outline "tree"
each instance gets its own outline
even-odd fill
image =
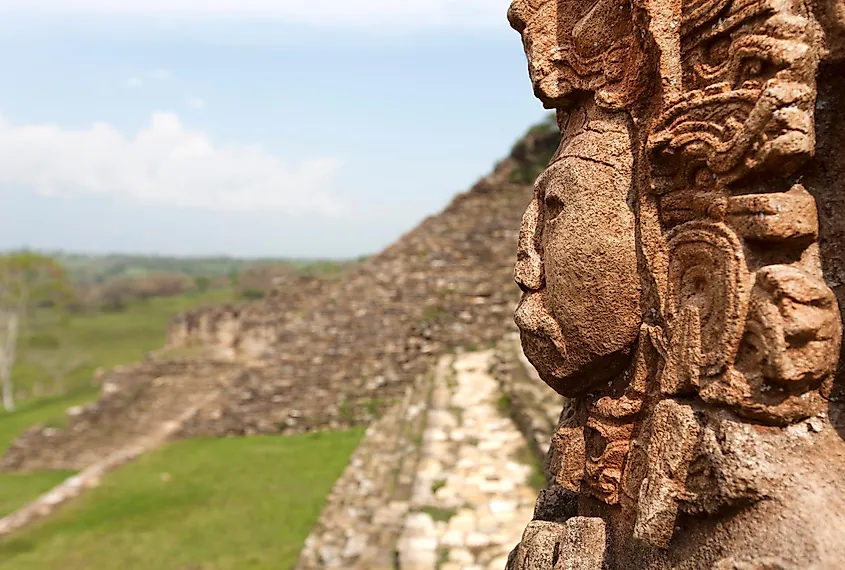
[[[197,291],[201,293],[208,291],[211,285],[211,279],[206,276],[196,276],[194,280]]]
[[[50,257],[27,252],[23,252],[0,256],[0,382],[2,386],[3,405],[6,411],[13,411],[15,407],[12,368],[15,362],[18,348],[18,339],[23,331],[28,327],[37,307],[53,307],[66,304],[72,296],[72,290],[66,273],[61,265]]]
[[[133,297],[139,299],[143,300],[160,297],[169,297],[182,295],[195,287],[194,282],[189,276],[179,273],[153,273],[134,279],[132,283],[132,289]]]
[[[30,363],[45,372],[52,379],[52,393],[65,394],[67,387],[65,381],[68,375],[72,374],[90,363],[90,355],[74,350],[67,350],[57,338],[54,345],[43,343],[35,344],[31,341],[25,356]]]

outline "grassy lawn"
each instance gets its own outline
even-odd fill
[[[7,516],[54,487],[73,474],[73,472],[61,471],[52,471],[27,474],[0,474],[0,517]]]
[[[160,348],[164,344],[167,325],[172,317],[184,310],[200,305],[232,301],[232,289],[211,290],[205,294],[156,299],[131,305],[121,312],[73,315],[64,322],[46,320],[35,332],[54,335],[62,339],[62,350],[82,352],[89,357],[89,362],[68,376],[65,380],[68,392],[61,395],[27,399],[18,402],[18,409],[12,413],[0,412],[0,454],[4,453],[8,447],[23,430],[37,423],[60,424],[67,408],[93,401],[99,394],[99,388],[92,385],[93,372],[98,367],[108,368],[121,364],[128,364],[142,359],[147,352]],[[68,472],[52,472],[21,475],[0,473],[0,516],[5,516],[48,490],[68,476]],[[49,385],[48,374],[27,360],[25,347],[13,372],[15,385],[28,391],[36,381]]]
[[[23,430],[32,425],[63,417],[64,411],[69,407],[90,401],[97,395],[96,389],[90,388],[60,397],[46,398],[26,402],[13,414],[0,414],[0,453],[2,453]],[[0,473],[0,517],[7,515],[48,490],[70,475],[70,472],[49,472],[29,474],[14,474]]]
[[[121,312],[100,312],[71,315],[62,322],[48,314],[41,318],[33,331],[32,339],[47,334],[61,342],[61,353],[67,355],[67,359],[85,358],[84,364],[66,376],[64,382],[68,391],[75,391],[90,385],[94,370],[99,367],[107,368],[139,361],[149,352],[161,348],[166,340],[167,327],[171,319],[180,312],[199,306],[219,304],[234,301],[233,289],[218,289],[207,292],[167,298],[158,298],[131,304]],[[48,372],[38,365],[38,353],[28,354],[28,342],[24,341],[13,374],[16,387],[30,393],[36,381],[47,387],[51,382]]]
[[[304,540],[314,524],[334,481],[339,477],[364,430],[286,437],[258,437],[243,439],[196,440],[173,443],[108,476],[102,486],[82,496],[49,519],[0,542],[0,570],[234,570],[249,569],[286,570],[293,567]]]

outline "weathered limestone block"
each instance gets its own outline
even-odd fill
[[[523,297],[515,316],[525,353],[547,384],[569,400],[553,437],[549,458],[550,486],[539,498],[533,525],[511,557],[511,568],[557,568],[561,562],[548,556],[569,549],[563,529],[576,519],[601,522],[603,540],[584,540],[575,546],[580,567],[618,569],[832,569],[845,567],[845,367],[841,367],[842,319],[839,306],[845,299],[845,4],[841,0],[514,0],[509,20],[522,37],[535,95],[556,113],[563,137],[556,155],[536,183],[534,199],[524,214],[515,271]]]
[[[603,570],[606,537],[604,520],[596,517],[572,517],[562,524],[540,521],[532,521],[526,529],[519,547],[512,552],[509,558],[507,570]]]

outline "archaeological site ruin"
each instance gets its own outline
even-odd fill
[[[566,398],[547,461],[551,482],[538,499],[533,519],[509,559],[508,570],[689,568],[723,570],[835,569],[845,565],[845,450],[840,356],[845,269],[843,178],[845,4],[839,1],[719,0],[588,1],[516,0],[508,11],[511,24],[522,36],[535,95],[556,112],[564,140],[541,178],[523,220],[515,276],[524,293],[516,318],[525,352],[547,384]]]
[[[348,449],[324,490],[345,470],[295,541],[296,570],[840,570],[845,568],[845,369],[842,356],[843,306],[845,302],[845,0],[514,0],[507,14],[515,52],[521,37],[533,93],[555,117],[531,129],[483,179],[385,250],[353,264],[334,277],[289,274],[261,300],[191,309],[172,319],[165,346],[138,363],[96,373],[97,399],[68,409],[64,421],[27,427],[0,457],[3,473],[66,472],[64,482],[0,520],[0,540],[50,515],[114,471],[174,439],[295,435],[360,428],[361,439],[347,466]]]
[[[179,314],[169,326],[166,345],[138,363],[100,372],[95,379],[102,391],[97,401],[68,409],[63,423],[26,428],[0,459],[0,471],[18,474],[52,470],[77,472],[49,492],[0,520],[0,541],[53,515],[115,471],[173,439],[287,435],[369,426],[303,545],[296,570],[379,570],[424,568],[501,570],[531,517],[539,488],[544,484],[542,466],[563,400],[541,381],[520,350],[512,315],[520,294],[513,280],[513,257],[517,247],[520,218],[533,193],[532,181],[550,159],[561,140],[557,127],[545,121],[528,132],[490,174],[382,252],[350,267],[343,275],[330,279],[291,275],[279,281],[265,299],[239,305],[213,305]]]

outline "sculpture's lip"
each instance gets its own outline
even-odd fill
[[[521,331],[530,332],[530,327],[528,323],[529,318],[528,315],[528,298],[536,293],[532,292],[528,292],[523,294],[514,312],[514,322]]]
[[[531,291],[523,294],[514,314],[514,321],[520,329],[546,339],[553,343],[563,355],[567,352],[559,324],[547,310],[545,304],[545,295],[539,291]]]
[[[561,376],[560,371],[565,367],[566,355],[566,347],[559,325],[545,308],[543,303],[544,295],[540,292],[528,292],[523,295],[514,314],[514,321],[524,338],[532,338],[536,343],[540,343],[545,346],[544,352],[553,357],[551,363],[547,358],[533,359],[526,351],[526,354],[544,378],[548,377],[556,379]]]

